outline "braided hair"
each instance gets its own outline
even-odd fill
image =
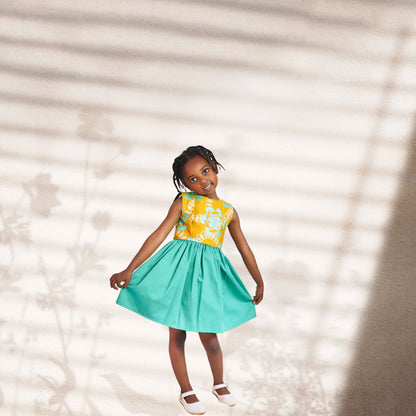
[[[185,182],[183,178],[183,168],[186,162],[191,159],[197,156],[200,156],[206,160],[216,173],[218,173],[218,167],[224,168],[216,159],[212,152],[208,149],[200,145],[196,146],[190,146],[185,150],[177,157],[176,157],[172,166],[173,170],[173,181],[178,193],[175,199],[179,197],[181,193],[181,189],[185,189],[186,187]]]

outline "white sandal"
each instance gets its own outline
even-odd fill
[[[203,403],[198,400],[198,401],[191,403],[186,402],[185,398],[192,395],[195,395],[195,392],[192,390],[180,394],[179,397],[179,401],[187,412],[194,415],[200,415],[205,414],[207,410]]]
[[[221,395],[215,390],[222,388],[227,388],[229,387],[225,384],[217,384],[219,385],[214,385],[212,389],[212,392],[217,398],[220,402],[230,407],[236,406],[237,402],[235,398],[231,393]]]

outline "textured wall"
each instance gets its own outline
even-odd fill
[[[219,194],[238,208],[244,231],[256,255],[266,283],[265,299],[258,309],[258,319],[221,336],[225,357],[226,378],[241,401],[232,412],[222,407],[209,392],[211,381],[208,364],[195,333],[189,337],[187,352],[192,382],[214,415],[335,416],[350,365],[361,358],[354,355],[363,319],[376,279],[378,260],[387,254],[382,249],[405,169],[415,109],[416,7],[412,1],[259,1],[237,0],[191,1],[89,0],[76,2],[21,0],[0,3],[0,356],[0,412],[6,415],[182,415],[176,398],[178,390],[167,355],[167,330],[115,305],[116,293],[109,288],[108,278],[128,263],[146,237],[163,218],[175,194],[171,179],[171,162],[187,145],[202,144],[212,149],[227,171],[220,173]],[[254,287],[230,238],[223,248],[250,289]]]
[[[368,416],[401,415],[410,416],[416,414],[416,398],[414,392],[416,368],[416,304],[413,297],[416,292],[416,260],[415,256],[416,246],[416,223],[414,217],[416,206],[416,137],[414,133],[408,155],[407,167],[401,176],[400,187],[390,223],[386,230],[384,244],[378,264],[367,308],[363,314],[361,328],[357,338],[357,345],[343,396],[340,401],[342,405],[339,416]]]

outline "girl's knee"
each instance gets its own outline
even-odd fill
[[[186,331],[180,330],[173,328],[169,328],[169,331],[170,335],[169,340],[170,344],[182,349],[184,348],[184,346],[186,338]]]
[[[221,350],[217,335],[218,334],[210,333],[200,333],[200,338],[203,345],[207,353],[212,354],[218,354]]]

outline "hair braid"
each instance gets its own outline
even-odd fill
[[[185,182],[183,178],[183,168],[186,162],[194,157],[199,156],[205,159],[214,170],[218,173],[218,167],[225,169],[216,159],[213,153],[208,149],[200,145],[196,146],[190,146],[185,150],[177,157],[176,157],[172,166],[173,170],[173,182],[180,195],[181,190],[186,188]]]

